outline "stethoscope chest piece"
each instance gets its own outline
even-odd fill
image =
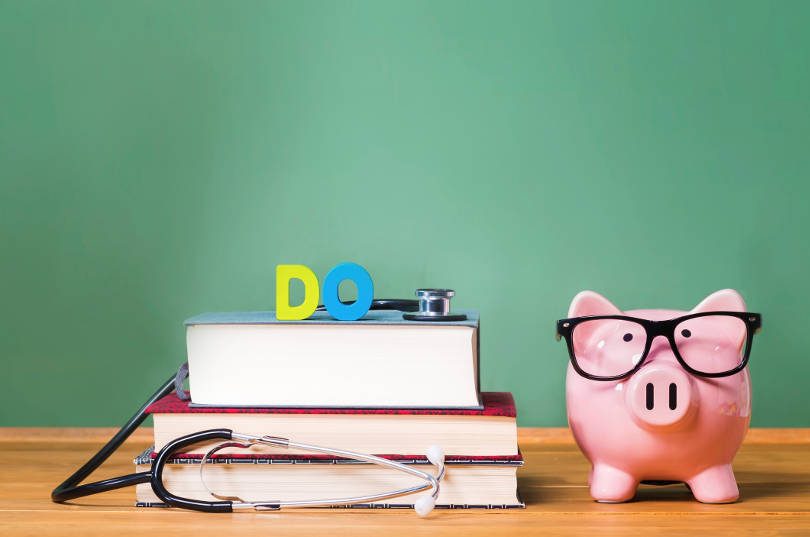
[[[417,312],[407,312],[403,313],[403,318],[412,321],[442,322],[455,321],[462,321],[468,319],[466,314],[451,313],[450,308],[450,300],[456,293],[450,289],[417,289],[415,293],[418,298],[419,308]]]

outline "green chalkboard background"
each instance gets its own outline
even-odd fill
[[[208,310],[273,309],[275,264],[304,262],[321,276],[343,259],[360,262],[374,275],[379,296],[410,296],[417,286],[447,286],[457,290],[456,306],[478,308],[483,318],[482,371],[484,389],[514,391],[522,425],[564,425],[565,350],[553,337],[554,324],[579,289],[597,289],[621,307],[689,308],[715,289],[736,287],[765,319],[752,356],[755,426],[810,426],[810,209],[810,2],[472,2],[71,1],[2,0],[0,7],[0,425],[114,425],[126,417],[184,358],[183,318]]]

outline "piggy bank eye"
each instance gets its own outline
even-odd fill
[[[681,333],[683,337],[687,338],[691,337],[692,334],[690,330],[688,329],[683,329],[681,332]]]
[[[630,333],[625,333],[623,337],[624,342],[628,342],[632,341],[633,337],[634,336]]]

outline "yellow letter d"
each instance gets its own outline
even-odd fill
[[[302,320],[311,316],[316,310],[319,298],[319,286],[317,277],[311,269],[304,265],[277,265],[276,270],[276,319],[281,320]],[[290,280],[299,279],[304,284],[304,300],[300,305],[294,306],[290,305],[289,298]]]

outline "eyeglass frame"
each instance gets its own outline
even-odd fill
[[[658,321],[623,315],[606,315],[586,316],[561,319],[557,321],[556,339],[565,338],[571,364],[575,371],[584,378],[597,381],[614,381],[624,379],[634,374],[643,366],[647,359],[654,339],[659,336],[665,337],[669,343],[675,357],[682,367],[688,372],[694,375],[707,378],[719,378],[733,375],[743,370],[748,363],[754,334],[758,333],[761,328],[761,314],[751,312],[711,311],[694,313],[675,318]],[[578,365],[574,349],[573,334],[575,327],[585,321],[602,320],[622,320],[637,323],[644,328],[647,336],[644,349],[641,357],[633,368],[627,372],[620,375],[608,376],[601,376],[588,373]],[[737,366],[730,370],[718,373],[701,372],[691,367],[682,357],[675,341],[675,330],[678,325],[685,321],[696,318],[723,315],[741,319],[746,325],[746,338],[743,358]]]

